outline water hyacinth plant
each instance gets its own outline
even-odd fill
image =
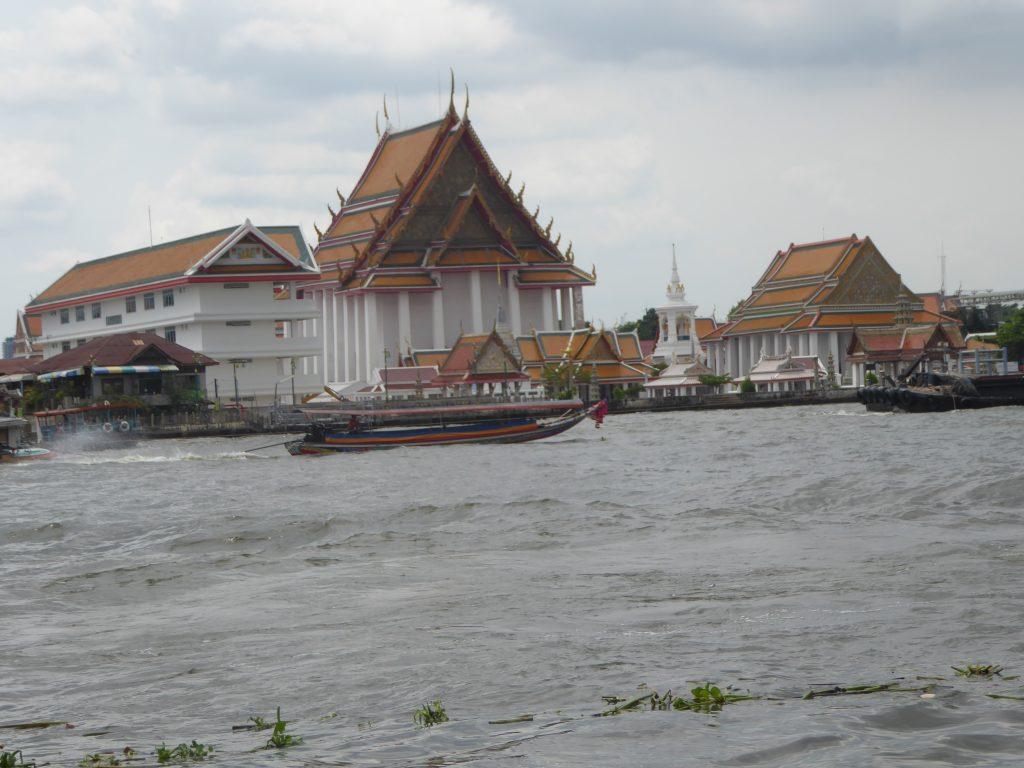
[[[951,666],[958,676],[966,678],[991,678],[994,676],[1000,676],[1004,668],[1001,666],[993,664],[968,664],[961,667]]]
[[[21,768],[24,766],[34,766],[34,763],[29,764],[23,763],[22,750],[5,751],[7,750],[0,750],[0,768]]]
[[[276,711],[276,720],[273,726],[273,730],[271,735],[263,749],[281,749],[301,744],[303,740],[301,736],[286,733],[287,722],[282,720],[280,706]]]
[[[438,699],[432,702],[427,703],[414,712],[413,717],[413,721],[422,727],[429,727],[441,723],[449,721],[449,718],[441,701]]]
[[[190,744],[182,743],[173,748],[168,748],[165,743],[157,747],[155,751],[158,763],[197,761],[206,759],[211,756],[214,751],[213,747],[192,740]]]

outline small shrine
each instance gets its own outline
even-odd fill
[[[701,349],[698,333],[696,313],[697,307],[686,300],[685,287],[679,278],[675,248],[673,244],[671,278],[666,291],[667,303],[656,308],[659,324],[659,333],[656,346],[653,353],[653,360],[670,365],[680,362],[693,362],[700,359]]]

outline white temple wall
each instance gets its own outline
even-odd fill
[[[381,332],[382,347],[378,355],[378,359],[374,361],[374,367],[384,367],[385,361],[383,354],[385,350],[388,354],[387,365],[392,366],[397,365],[398,355],[404,348],[405,342],[400,338],[398,313],[399,293],[377,293],[377,317]]]
[[[433,340],[432,293],[423,292],[414,292],[409,295],[411,326],[411,342],[413,349],[428,349],[433,347]]]
[[[500,286],[498,285],[496,273],[489,273],[482,270],[481,276],[482,310],[483,327],[482,332],[489,332],[492,328],[497,317],[497,310],[499,299]],[[503,295],[502,304],[508,304]]]
[[[469,291],[469,273],[444,273],[442,280],[442,291],[444,312],[445,346],[450,348],[462,331],[469,333],[472,329],[472,316]]]
[[[533,329],[540,331],[545,330],[542,326],[542,291],[533,289],[535,290],[520,290],[519,294],[520,300],[522,329],[524,333],[528,333]]]

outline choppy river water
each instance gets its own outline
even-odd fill
[[[1024,409],[907,416],[869,414],[854,405],[613,417],[598,431],[589,422],[557,440],[529,445],[416,449],[322,458],[291,458],[280,448],[254,455],[241,452],[274,438],[153,442],[128,449],[0,468],[0,724],[44,720],[71,721],[73,729],[0,730],[0,741],[41,762],[72,766],[85,754],[131,745],[151,764],[154,745],[195,739],[217,746],[217,765],[313,765],[720,766],[1017,765],[1024,759],[1024,701],[986,697],[986,693],[1024,694],[1022,681],[971,681],[951,677],[950,664],[993,661],[1024,674],[1022,510]],[[602,694],[632,695],[641,684],[678,693],[705,679],[771,698],[729,705],[719,714],[641,711],[601,719]],[[916,680],[917,676],[944,676],[932,699],[910,692],[800,700],[810,686]],[[279,752],[251,752],[268,734],[231,731],[253,714],[271,716],[278,705],[304,743]],[[451,722],[423,729],[411,721],[415,707],[440,697]],[[531,722],[488,724],[528,712]]]

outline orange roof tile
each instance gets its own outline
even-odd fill
[[[718,327],[714,318],[699,317],[695,319],[698,340],[702,340]]]
[[[526,362],[541,362],[543,359],[539,347],[535,338],[531,337],[517,337],[516,341],[519,348],[521,358]]]
[[[391,275],[377,272],[372,275],[367,285],[367,288],[433,288],[437,285],[432,278],[426,274],[415,274]]]
[[[350,202],[398,189],[399,185],[396,174],[403,183],[408,182],[422,162],[440,132],[444,129],[445,121],[439,120],[404,131],[386,134],[382,140],[383,144],[351,195]]]
[[[835,267],[851,246],[863,242],[853,237],[792,246],[784,253],[780,265],[769,276],[770,280],[781,280],[827,274]]]
[[[375,228],[374,217],[379,224],[386,215],[389,209],[388,205],[376,208],[366,209],[353,213],[343,212],[341,216],[337,217],[332,225],[325,234],[325,239],[332,238],[338,238],[362,232],[372,232]]]
[[[832,328],[866,326],[885,326],[892,325],[895,319],[895,312],[888,311],[876,312],[866,312],[822,313],[814,324],[814,328]]]
[[[796,314],[789,315],[749,318],[740,320],[728,330],[729,335],[740,333],[752,332],[777,329],[781,328],[794,319]]]
[[[238,228],[232,227],[90,261],[75,265],[31,302],[29,306],[117,289],[181,276],[190,268],[210,253]],[[260,231],[293,257],[311,263],[301,232],[297,226],[259,227]]]
[[[572,268],[555,270],[524,270],[519,273],[518,280],[519,284],[538,285],[547,285],[575,284],[588,285],[593,284],[593,279],[578,269]]]
[[[449,355],[450,350],[427,350],[425,351],[413,351],[413,357],[414,361],[417,366],[435,366],[440,367]]]
[[[748,306],[758,307],[803,302],[816,292],[819,288],[818,283],[804,286],[766,290]]]
[[[639,361],[643,359],[643,354],[640,345],[638,337],[632,334],[618,334],[617,337],[620,353],[625,360],[632,360]]]
[[[813,323],[816,316],[812,314],[805,314],[801,316],[787,328],[788,331],[799,330],[810,327]]]
[[[440,266],[492,265],[502,263],[516,263],[516,259],[504,251],[493,248],[470,248],[464,249],[450,248],[445,250],[439,261]]]
[[[573,334],[570,332],[544,332],[537,335],[537,339],[546,358],[558,358],[563,356],[569,346],[571,338]]]

